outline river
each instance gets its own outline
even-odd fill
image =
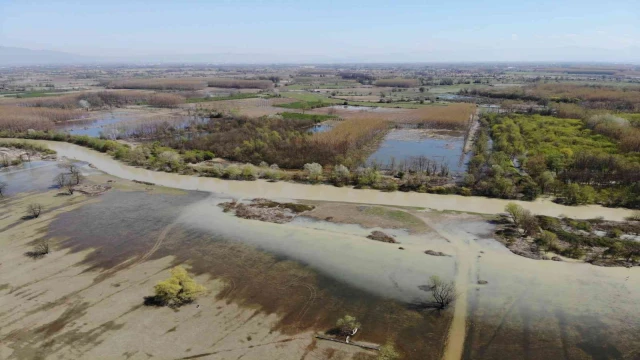
[[[509,202],[515,202],[536,214],[557,217],[561,216],[584,219],[599,217],[609,220],[620,221],[632,214],[632,210],[617,208],[607,208],[596,205],[571,207],[557,204],[547,199],[539,199],[532,202],[496,199],[470,196],[428,194],[411,192],[384,192],[376,190],[356,190],[346,187],[336,187],[329,185],[311,185],[287,182],[268,182],[264,180],[250,181],[236,181],[159,172],[129,166],[113,159],[108,155],[76,145],[67,143],[41,140],[28,140],[44,145],[58,152],[58,155],[91,163],[97,168],[107,173],[121,178],[155,183],[159,185],[187,190],[195,190],[220,193],[242,198],[256,198],[314,200],[427,208],[437,210],[445,210],[489,214],[502,213]]]

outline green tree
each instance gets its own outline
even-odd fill
[[[206,290],[203,286],[196,283],[194,279],[190,277],[186,270],[180,266],[176,266],[171,271],[171,277],[158,283],[154,288],[155,294],[155,299],[159,304],[175,307],[183,305],[194,301],[197,296],[205,292]]]
[[[345,316],[337,320],[336,326],[342,335],[349,336],[353,334],[361,325],[354,316],[349,315],[345,315]]]

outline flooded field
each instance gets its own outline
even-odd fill
[[[463,173],[466,169],[466,159],[463,153],[464,141],[464,133],[455,131],[437,131],[433,130],[400,128],[401,129],[394,129],[386,136],[378,150],[369,157],[368,163],[373,163],[380,164],[383,169],[388,167],[393,162],[400,163],[398,162],[408,161],[412,158],[423,156],[440,164],[446,164],[451,171],[455,173]]]
[[[142,295],[150,290],[154,282],[128,283],[120,275],[158,263],[164,268],[186,262],[199,278],[212,278],[215,297],[198,300],[201,316],[215,325],[215,314],[230,306],[239,306],[249,312],[239,317],[248,319],[276,315],[266,328],[298,340],[286,348],[287,354],[305,354],[313,331],[327,331],[343,313],[355,314],[363,326],[356,340],[381,344],[392,338],[406,359],[502,359],[507,358],[634,359],[640,349],[640,324],[636,305],[640,295],[640,274],[637,269],[605,268],[584,264],[532,260],[516,256],[492,238],[493,225],[481,216],[417,210],[395,210],[425,224],[412,232],[300,218],[283,225],[241,219],[225,212],[217,205],[228,197],[200,192],[177,194],[150,193],[141,189],[132,191],[113,190],[78,208],[56,216],[46,230],[46,236],[60,240],[55,254],[79,254],[77,267],[84,274],[96,276],[89,288],[80,292],[89,303],[68,319],[37,327],[5,342],[9,347],[24,354],[40,341],[70,345],[88,355],[101,356],[117,349],[144,348],[153,355],[155,346],[176,355],[189,353],[193,339],[203,344],[191,355],[214,354],[230,345],[217,345],[219,327],[205,332],[211,339],[206,346],[194,333],[176,333],[182,340],[170,352],[157,341],[172,339],[171,331],[158,339],[137,335],[133,322],[141,316],[162,321],[158,310],[141,308],[99,315],[107,305],[137,288],[138,298],[127,298],[126,303],[140,303]],[[454,281],[461,295],[454,309],[443,312],[417,311],[411,304],[425,298],[424,286],[431,275]],[[83,322],[95,323],[97,317],[112,324],[100,330],[91,342],[80,342]],[[388,244],[365,239],[366,234],[378,228],[394,236],[400,244]],[[23,319],[0,305],[0,314],[10,330],[31,318],[27,313]],[[90,289],[105,284],[120,284],[109,291],[113,299],[102,305],[102,297]],[[261,332],[259,323],[234,322],[235,331]],[[248,359],[261,358],[249,343],[234,347],[245,352]],[[386,215],[382,210],[370,211],[358,205],[340,204],[368,214]],[[158,326],[166,332],[173,326],[188,327],[187,319]],[[64,347],[43,346],[53,354],[68,354]],[[12,300],[20,291],[4,292],[0,295]],[[446,256],[429,256],[424,250],[442,251]],[[55,301],[53,309],[71,309]],[[192,313],[187,307],[175,315]],[[147,338],[151,347],[137,343]],[[327,212],[335,205],[322,203]],[[56,323],[59,330],[47,330]],[[0,339],[9,334],[0,330]],[[135,337],[138,341],[117,340]]]

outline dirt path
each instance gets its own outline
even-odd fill
[[[439,221],[436,222],[432,221],[423,216],[422,219],[440,235],[449,241],[455,249],[456,265],[455,285],[457,296],[454,306],[453,320],[450,326],[443,357],[444,360],[458,360],[462,358],[466,333],[466,329],[468,313],[468,294],[471,287],[475,286],[474,281],[478,277],[478,272],[475,259],[480,253],[481,249],[465,231],[454,225]]]

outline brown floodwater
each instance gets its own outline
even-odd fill
[[[201,188],[203,192],[190,192],[182,196],[113,191],[102,196],[101,200],[60,216],[51,225],[50,234],[66,238],[66,245],[77,251],[90,248],[97,250],[85,259],[95,269],[107,269],[164,256],[175,256],[175,263],[190,262],[196,271],[227,280],[229,287],[221,296],[235,302],[277,313],[282,317],[280,329],[293,332],[303,329],[327,329],[345,312],[356,314],[363,323],[362,339],[379,343],[393,337],[408,358],[432,358],[501,359],[640,359],[640,268],[609,268],[577,263],[533,260],[514,255],[492,238],[492,226],[479,216],[430,212],[417,212],[440,236],[434,237],[395,233],[405,251],[398,250],[396,245],[373,242],[363,237],[367,231],[356,226],[302,221],[281,225],[236,218],[221,211],[217,204],[230,194],[242,197],[333,199],[342,193],[341,201],[404,205],[472,211],[484,204],[481,213],[501,212],[502,200],[417,194],[389,193],[287,183],[239,182],[152,172],[123,165],[102,154],[69,144],[54,143],[52,147],[63,155],[87,161],[115,175],[186,189]],[[420,288],[434,273],[446,280],[454,280],[461,296],[453,309],[440,314],[413,311],[406,304],[426,295]],[[522,203],[542,214],[559,214],[587,218],[600,215],[619,220],[628,210],[596,207],[565,207],[540,200],[534,203]],[[452,256],[434,257],[423,254],[426,249],[441,251]],[[453,323],[449,343],[461,345],[444,348],[449,325]],[[218,190],[227,193],[210,195]]]
[[[396,245],[377,243],[365,238],[346,235],[343,240],[334,232],[319,231],[303,227],[269,224],[236,218],[223,212],[217,205],[221,200],[201,192],[189,192],[185,195],[149,195],[144,192],[125,192],[112,191],[102,195],[99,202],[88,204],[76,211],[62,214],[52,222],[48,235],[64,239],[62,245],[76,251],[95,249],[85,260],[90,270],[103,272],[98,281],[105,279],[115,271],[143,261],[172,256],[175,264],[189,263],[193,272],[207,274],[225,281],[227,286],[220,295],[223,299],[281,316],[277,330],[292,333],[308,330],[326,331],[333,327],[337,319],[345,314],[355,315],[363,325],[357,339],[381,344],[393,338],[398,348],[410,359],[437,359],[441,356],[451,316],[449,312],[415,311],[408,306],[409,299],[427,297],[417,286],[426,284],[427,272],[411,281],[404,281],[402,274],[409,276],[409,268],[397,254],[401,254]],[[357,255],[367,248],[364,244],[385,245],[384,249]],[[406,259],[420,258],[423,262],[429,258],[423,254],[407,254]],[[337,251],[361,258],[349,261],[343,256],[336,256]],[[377,283],[384,287],[381,291],[376,289],[372,277],[385,277]],[[447,270],[439,273],[452,275],[453,268],[451,259]],[[379,270],[376,262],[385,263],[385,271]],[[306,250],[315,240],[320,246]],[[406,291],[412,292],[417,296],[407,296]]]
[[[261,197],[276,199],[283,198],[306,200],[319,200],[388,205],[422,207],[439,210],[449,210],[491,214],[501,213],[508,202],[515,202],[537,214],[551,216],[564,216],[583,219],[601,216],[606,219],[619,221],[632,214],[632,210],[617,208],[607,208],[595,205],[573,207],[556,204],[543,198],[533,202],[515,201],[478,197],[396,192],[391,193],[374,190],[356,190],[346,187],[340,188],[327,185],[310,185],[286,182],[273,183],[261,180],[248,182],[244,181],[234,181],[157,172],[125,165],[104,154],[72,144],[48,141],[33,140],[38,143],[45,145],[58,152],[59,156],[63,156],[91,163],[99,169],[109,174],[126,179],[150,182],[165,186],[187,190],[197,190],[250,198]]]

